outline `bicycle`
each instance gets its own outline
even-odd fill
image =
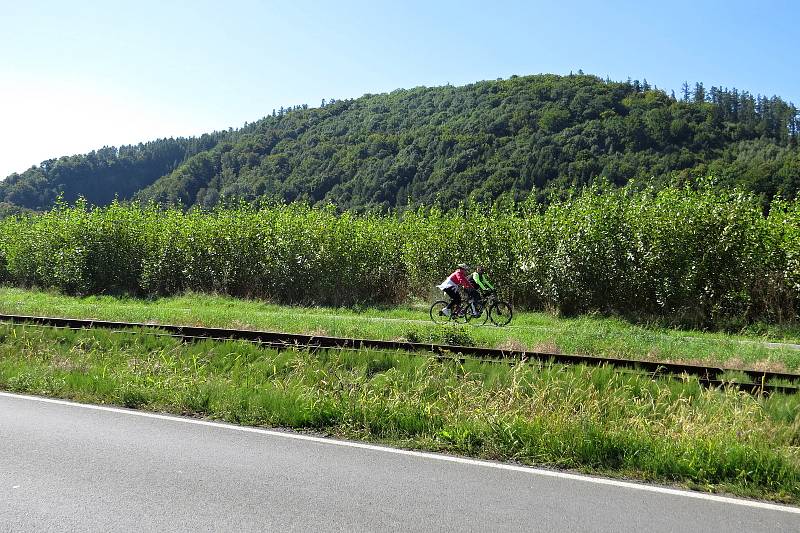
[[[513,317],[513,306],[508,302],[498,298],[495,291],[486,292],[482,298],[474,302],[475,308],[475,314],[471,313],[471,309],[468,309],[467,318],[468,322],[472,320],[476,321],[481,325],[486,324],[487,320],[492,322],[496,326],[500,327],[508,325],[511,321]]]
[[[449,322],[464,323],[475,321],[482,325],[490,320],[494,325],[502,327],[510,323],[513,316],[513,309],[510,303],[497,298],[496,294],[493,290],[483,298],[474,302],[475,306],[474,314],[470,302],[464,302],[452,306],[450,314],[446,314],[442,311],[447,307],[449,302],[443,300],[439,300],[433,303],[430,309],[430,316],[433,323],[444,324]]]

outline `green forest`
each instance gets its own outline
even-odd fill
[[[745,91],[685,84],[676,96],[641,81],[616,82],[582,74],[565,76],[539,75],[480,82],[464,86],[422,87],[346,100],[322,101],[320,107],[297,105],[275,110],[267,117],[238,129],[212,133],[196,138],[163,139],[133,146],[107,147],[85,154],[49,160],[0,182],[0,213],[50,209],[59,197],[70,203],[82,196],[93,205],[108,205],[113,199],[153,201],[159,204],[212,207],[230,200],[266,199],[336,205],[340,210],[377,210],[434,204],[448,209],[464,202],[486,204],[518,202],[532,196],[540,202],[599,179],[620,186],[630,183],[659,187],[685,183],[712,176],[717,187],[749,190],[768,204],[776,195],[793,200],[800,189],[800,116],[796,107],[778,97],[755,96]]]

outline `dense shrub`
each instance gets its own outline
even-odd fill
[[[663,318],[679,323],[704,326],[722,326],[755,321],[780,322],[795,321],[800,283],[800,209],[795,202],[775,201],[766,217],[757,199],[746,193],[674,187],[641,191],[634,185],[620,189],[596,186],[541,207],[532,203],[488,209],[478,206],[448,212],[423,208],[400,215],[337,214],[333,208],[313,208],[301,204],[219,207],[211,211],[170,209],[114,203],[106,208],[91,208],[81,201],[73,207],[61,205],[44,215],[11,217],[0,222],[0,281],[25,286],[53,287],[72,294],[111,293],[163,295],[189,290],[213,292],[294,303],[321,303],[337,305],[398,303],[411,295],[426,296],[460,262],[487,264],[505,295],[523,307],[551,309],[566,314],[594,311]]]

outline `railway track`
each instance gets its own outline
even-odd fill
[[[754,394],[777,392],[796,393],[800,391],[800,374],[796,374],[678,363],[550,353],[544,352],[421,343],[415,342],[347,338],[286,333],[177,325],[140,323],[49,317],[0,314],[0,323],[33,325],[75,329],[101,328],[115,330],[129,330],[139,328],[151,328],[163,331],[167,335],[188,341],[203,340],[239,340],[281,348],[362,350],[366,349],[390,351],[425,352],[448,358],[473,359],[496,362],[539,361],[566,364],[609,365],[617,368],[649,373],[653,377],[666,377],[681,378],[685,376],[695,376],[700,383],[709,386],[733,386]],[[726,379],[726,375],[733,372],[747,377],[750,381],[737,381]]]

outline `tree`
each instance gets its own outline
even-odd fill
[[[690,92],[690,88],[688,82],[684,81],[681,88],[682,90],[682,101],[685,102],[689,102],[690,100],[691,93]]]
[[[694,95],[694,103],[701,103],[705,102],[706,98],[706,93],[702,82],[698,82],[695,84]]]

